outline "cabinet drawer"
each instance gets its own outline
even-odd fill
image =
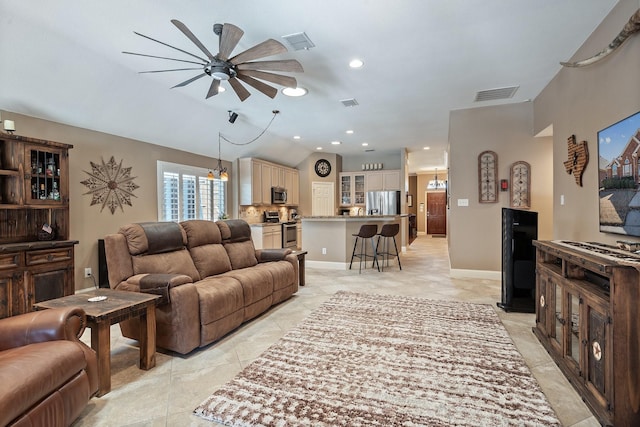
[[[32,251],[26,253],[26,265],[38,265],[55,262],[65,261],[69,261],[73,259],[73,248],[60,248],[58,249],[50,250]]]
[[[6,254],[0,254],[0,270],[12,269],[22,266],[22,253],[10,253]]]

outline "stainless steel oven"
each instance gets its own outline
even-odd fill
[[[282,248],[297,248],[297,222],[283,222],[282,225]]]

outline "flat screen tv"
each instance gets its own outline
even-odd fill
[[[632,236],[640,236],[640,111],[598,132],[599,188],[599,224],[601,232],[621,234]]]

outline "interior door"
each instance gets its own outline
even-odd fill
[[[334,203],[335,199],[334,192],[334,184],[330,182],[312,182],[312,216],[332,216],[336,214]]]
[[[427,203],[426,222],[427,225],[426,230],[426,234],[439,235],[446,235],[446,192],[428,192],[426,196]]]

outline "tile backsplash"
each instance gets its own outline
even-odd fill
[[[285,221],[289,220],[289,208],[282,206],[275,206],[241,206],[239,212],[239,217],[245,221],[250,224],[259,223],[263,222],[264,218],[263,213],[266,211],[273,211],[277,210],[279,213],[280,221]]]

